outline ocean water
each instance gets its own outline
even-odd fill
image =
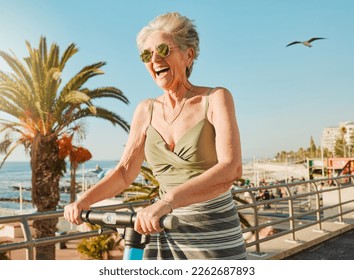
[[[29,162],[6,162],[0,170],[0,214],[6,212],[13,213],[15,214],[21,210],[28,212],[33,212],[35,209],[31,202],[24,202],[31,200],[31,170]],[[77,183],[85,182],[85,184],[91,185],[97,182],[100,178],[97,173],[93,172],[98,164],[101,167],[103,172],[107,171],[115,166],[118,163],[115,161],[89,161],[84,164],[80,165],[77,170]],[[66,173],[64,177],[61,178],[60,183],[60,189],[68,189],[70,185],[70,174]],[[69,193],[64,191],[60,192],[60,205],[65,205],[69,200]],[[8,201],[6,200],[19,199],[20,197],[20,189],[22,194],[23,203]],[[69,164],[67,164],[67,169],[70,169]]]

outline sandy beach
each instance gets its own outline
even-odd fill
[[[288,164],[282,163],[264,162],[260,162],[254,161],[256,162],[251,162],[243,164],[243,175],[242,177],[246,180],[251,180],[249,181],[257,186],[258,182],[263,179],[267,182],[288,181],[292,178],[297,179],[305,178],[306,180],[308,177],[308,171],[306,166],[302,164]]]

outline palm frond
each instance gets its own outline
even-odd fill
[[[151,200],[151,198],[147,195],[135,195],[137,196],[133,196],[125,199],[124,202],[124,203],[133,202],[142,201]]]
[[[86,94],[80,91],[70,91],[64,96],[63,97],[63,102],[69,104],[79,104],[86,103],[90,101],[90,97]]]
[[[115,113],[104,108],[100,107],[96,107],[96,114],[93,114],[88,108],[82,109],[74,114],[73,115],[73,120],[77,120],[88,117],[93,117],[110,121],[114,126],[116,125],[120,125],[124,130],[128,132],[130,128],[129,124],[118,115]]]
[[[59,62],[59,46],[55,44],[52,44],[49,52],[47,62],[46,60],[46,65],[47,69],[55,68],[59,68],[61,72],[63,69],[60,67]]]
[[[21,124],[16,122],[6,120],[2,119],[0,119],[0,134],[6,131],[10,130],[16,132],[22,132],[16,127],[21,127]]]
[[[72,43],[64,52],[64,53],[61,58],[59,65],[59,69],[62,71],[64,68],[67,62],[72,56],[78,52],[78,49],[74,43]]]
[[[17,118],[19,118],[21,115],[22,117],[22,110],[16,106],[16,105],[9,102],[2,96],[0,96],[0,111],[2,111]]]
[[[7,138],[6,136],[4,140],[0,142],[0,154],[2,154],[7,153],[8,149],[12,143],[12,142],[9,138],[8,140],[8,136]]]
[[[92,109],[93,105],[90,101],[90,97],[85,93],[81,91],[71,91],[64,94],[61,94],[59,98],[53,106],[53,114],[55,117],[55,119],[60,127],[67,125],[71,122],[75,121],[73,114],[78,111],[81,111],[80,105],[84,104],[89,107],[89,112],[93,115],[95,115],[96,111]]]
[[[59,69],[60,68],[52,67],[54,68],[47,69],[47,72],[44,83],[44,88],[46,92],[45,97],[45,106],[46,104],[45,111],[48,113],[53,111],[53,106],[55,103],[57,93],[61,83],[60,77],[61,73]]]
[[[6,53],[2,51],[0,51],[0,55],[6,62],[19,78],[23,80],[23,81],[29,89],[33,92],[34,90],[32,79],[32,77],[29,71],[25,67],[18,59],[15,55],[11,56]]]
[[[119,100],[125,103],[125,104],[129,104],[129,102],[128,98],[124,95],[122,91],[114,87],[103,87],[101,88],[97,88],[93,90],[83,89],[82,92],[85,92],[93,101],[93,99],[104,98],[114,98]]]
[[[150,200],[157,196],[159,191],[159,187],[153,187],[141,185],[139,183],[135,182],[122,193],[136,193],[136,195],[134,195],[125,199],[124,202],[140,201],[145,200]]]
[[[159,193],[159,183],[155,177],[152,171],[149,167],[142,165],[140,171],[140,173],[145,179],[146,180],[150,182],[148,186],[142,183],[134,181],[124,192],[125,193],[136,193],[136,195],[132,196],[129,198],[125,199],[125,202],[139,201],[144,200],[150,200],[157,196]]]
[[[65,95],[68,92],[76,90],[80,90],[80,89],[86,82],[86,81],[95,76],[100,75],[104,73],[100,68],[106,64],[105,62],[99,62],[85,67],[70,80],[64,87],[61,93]]]
[[[151,192],[151,190],[146,188],[146,187],[143,186],[145,185],[135,182],[133,183],[132,184],[132,185],[127,188],[124,192],[136,192],[150,194]]]
[[[61,72],[58,65],[59,63],[59,48],[56,44],[52,44],[49,54],[47,52],[46,37],[40,37],[39,49],[32,49],[30,43],[26,42],[30,55],[26,60],[31,72],[35,89],[34,94],[36,106],[40,120],[47,129],[51,126],[51,121],[48,116],[52,110],[53,103],[56,97],[57,91],[60,85],[60,76]]]
[[[46,74],[46,70],[44,62],[41,56],[40,50],[32,49],[29,42],[26,42],[27,47],[30,54],[30,56],[25,59],[27,65],[30,70],[31,77],[32,79],[33,89],[32,93],[33,103],[29,110],[34,118],[38,123],[37,127],[42,128],[39,130],[41,134],[42,133],[46,134],[47,129],[46,120],[46,114],[47,110],[45,102],[46,91],[44,88],[44,83]]]
[[[9,126],[5,128],[8,130],[4,135],[3,138],[0,142],[0,154],[5,154],[5,156],[3,159],[1,164],[0,165],[0,169],[6,160],[19,145],[23,144],[26,140],[22,137],[18,138],[19,139],[12,138],[12,135],[13,127]],[[4,132],[4,131],[5,130],[1,131]]]
[[[44,64],[47,64],[48,57],[47,53],[47,49],[46,38],[42,36],[41,36],[39,44],[39,52],[40,52],[42,59],[43,57]],[[47,68],[48,70],[48,67]]]
[[[146,180],[150,181],[152,185],[159,187],[159,183],[153,173],[151,169],[148,167],[142,165],[141,168],[140,173]]]
[[[84,67],[78,74],[77,74],[66,84],[61,92],[57,101],[54,108],[53,108],[57,116],[63,112],[69,107],[71,107],[72,103],[67,101],[73,100],[71,98],[73,92],[78,92],[85,93],[80,90],[82,86],[86,81],[92,77],[104,73],[98,68],[106,64],[103,62]],[[86,103],[89,107],[91,112],[95,115],[95,108],[90,102],[89,98],[79,102],[77,98],[75,104],[82,103]]]
[[[31,97],[29,94],[29,88],[17,77],[12,75],[8,75],[0,71],[0,91],[3,96],[6,95],[6,97],[14,101],[22,100],[20,101],[28,103],[31,99]]]
[[[40,56],[38,50],[33,51],[33,55],[29,57],[29,62],[31,66],[31,72],[34,89],[34,95],[36,100],[42,101],[41,99],[43,98],[44,94],[44,88],[43,88],[45,77],[45,69],[44,62],[42,61]]]

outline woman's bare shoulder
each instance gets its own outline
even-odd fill
[[[210,93],[210,105],[212,109],[214,106],[214,105],[218,108],[221,106],[234,106],[233,94],[226,88],[222,87],[216,87],[212,89]]]
[[[213,98],[227,98],[232,97],[232,95],[231,93],[227,88],[223,87],[214,87],[211,92],[210,94],[212,97]]]
[[[153,101],[153,99],[151,98],[147,99],[146,99],[139,102],[135,110],[137,112],[142,112],[146,111],[145,112],[149,111],[151,105]]]
[[[133,121],[137,121],[141,124],[150,119],[147,117],[150,115],[153,99],[145,99],[138,103],[138,104],[135,109],[133,119]]]

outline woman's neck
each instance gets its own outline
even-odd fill
[[[173,108],[177,105],[185,101],[185,98],[190,95],[193,86],[191,83],[187,82],[186,84],[180,84],[175,88],[177,89],[172,89],[166,90],[164,91],[165,99],[169,104],[167,105],[169,105]]]

